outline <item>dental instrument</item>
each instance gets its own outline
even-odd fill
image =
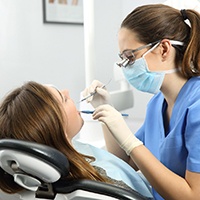
[[[80,111],[81,113],[88,114],[93,114],[95,112],[93,111],[87,110],[84,110]],[[129,115],[125,113],[120,114],[125,117],[128,117]]]
[[[95,95],[97,92],[95,88],[94,92],[92,92],[87,96],[80,100],[78,103],[80,103],[86,100],[90,97]],[[101,87],[102,88],[104,88],[111,82],[112,78],[108,81],[108,82]]]

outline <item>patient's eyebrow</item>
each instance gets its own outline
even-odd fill
[[[64,98],[61,92],[56,88],[55,88],[61,97],[62,101],[63,102],[64,102]]]
[[[65,100],[65,99],[62,94],[57,87],[51,84],[45,84],[48,86],[53,88],[58,92],[61,97],[63,103]]]

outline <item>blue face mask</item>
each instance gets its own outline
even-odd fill
[[[154,94],[158,93],[160,89],[164,79],[165,74],[173,73],[179,70],[177,68],[175,69],[163,71],[155,72],[149,71],[147,62],[146,61],[144,57],[145,55],[154,49],[160,44],[158,43],[150,49],[140,58],[135,60],[135,62],[131,65],[126,66],[128,67],[123,68],[123,72],[125,77],[130,84],[137,89],[141,91],[150,93]]]

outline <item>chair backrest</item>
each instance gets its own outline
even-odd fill
[[[0,142],[0,167],[6,172],[13,176],[16,183],[23,187],[27,190],[34,191],[36,198],[55,199],[59,199],[58,196],[62,194],[66,196],[65,200],[66,199],[76,200],[87,199],[113,199],[136,200],[141,200],[146,198],[134,190],[132,191],[117,187],[113,185],[95,181],[87,180],[77,180],[69,181],[61,179],[61,178],[69,173],[69,163],[65,155],[64,155],[59,151],[55,149],[48,146],[26,141],[10,139],[2,139]]]
[[[66,158],[62,153],[55,149],[48,146],[26,141],[17,140],[11,139],[4,139],[0,141],[0,165],[2,169],[13,176],[15,181],[16,182],[23,187],[29,190],[36,191],[38,187],[42,182],[51,183],[55,182],[60,179],[60,177],[68,174],[69,164],[68,160]]]

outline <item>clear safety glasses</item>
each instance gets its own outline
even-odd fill
[[[157,42],[150,43],[146,45],[145,45],[133,50],[129,49],[125,50],[120,54],[119,55],[119,56],[122,60],[121,61],[116,63],[119,67],[127,67],[127,65],[130,65],[134,63],[136,59],[136,57],[134,53],[141,50],[146,48],[149,47],[150,47],[159,42],[161,41],[155,41]]]

